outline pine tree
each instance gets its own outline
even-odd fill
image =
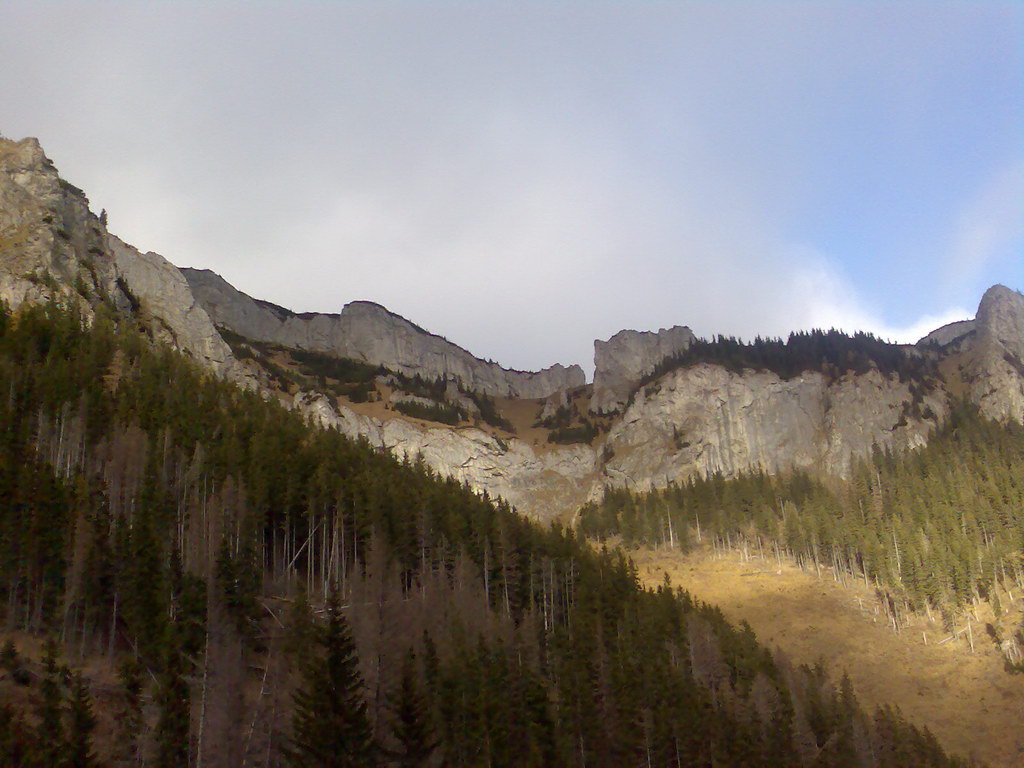
[[[65,736],[61,715],[63,696],[61,685],[62,670],[57,663],[58,648],[56,643],[51,637],[44,646],[43,675],[41,683],[41,700],[38,710],[39,723],[37,728],[38,740],[38,761],[40,765],[60,765],[64,754]]]
[[[398,743],[397,764],[401,768],[413,768],[428,765],[437,745],[436,739],[432,739],[428,705],[417,681],[414,652],[410,648],[403,663],[399,687],[391,697],[391,711],[394,716],[393,733]]]
[[[188,765],[190,724],[190,694],[189,685],[186,679],[186,661],[174,638],[173,625],[156,698],[159,710],[156,734],[156,765],[160,768],[180,768]]]
[[[119,666],[118,675],[121,686],[116,722],[116,754],[126,764],[136,764],[141,753],[140,740],[144,724],[142,706],[142,665],[133,657],[129,657]]]
[[[286,752],[289,764],[298,768],[355,768],[374,765],[374,746],[363,693],[364,684],[358,669],[356,649],[340,607],[337,595],[332,593],[327,604],[327,624],[316,632],[316,650],[300,662],[301,683],[293,697],[294,706],[291,743]]]
[[[96,765],[96,758],[91,746],[92,733],[96,725],[96,719],[93,713],[88,689],[84,680],[78,672],[70,677],[70,694],[68,704],[68,751],[65,765],[69,768],[91,768]]]

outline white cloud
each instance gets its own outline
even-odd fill
[[[950,254],[947,259],[945,277],[947,287],[973,282],[998,260],[1005,258],[1010,250],[1024,237],[1024,158],[1018,158],[996,171],[971,201],[966,205],[955,223]],[[1014,253],[1013,257],[1019,259],[1020,253]]]
[[[884,340],[900,343],[914,343],[932,331],[951,322],[973,318],[974,313],[959,307],[952,307],[937,313],[929,313],[904,324],[896,324],[886,321],[875,312],[867,308],[850,285],[820,257],[806,259],[794,279],[794,291],[802,308],[802,328],[835,328],[850,333],[858,331],[870,332]]]

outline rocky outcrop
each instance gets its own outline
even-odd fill
[[[313,313],[297,314],[276,306],[255,301],[209,270],[184,269],[184,274],[197,298],[216,323],[248,338],[380,365],[403,374],[431,379],[455,379],[468,389],[492,396],[526,398],[543,398],[556,391],[586,384],[581,367],[556,365],[536,373],[507,370],[494,363],[483,361],[443,338],[429,333],[407,320],[372,302],[358,301],[347,304],[339,315]]]
[[[61,179],[35,138],[27,138],[17,142],[0,139],[0,296],[10,307],[60,297],[77,305],[87,317],[91,315],[90,306],[102,295],[109,297],[124,310],[129,302],[118,288],[113,260],[105,247],[106,231],[100,219],[91,213],[84,193]]]
[[[108,235],[107,245],[117,267],[117,271],[133,296],[141,305],[140,310],[152,320],[153,334],[159,339],[191,356],[215,372],[237,382],[249,384],[251,377],[247,370],[239,363],[219,334],[205,311],[197,302],[180,270],[160,255],[152,252],[143,253],[112,235]]]
[[[945,347],[963,339],[974,331],[975,325],[975,320],[964,320],[947,324],[931,332],[916,343],[916,347]]]
[[[620,410],[643,377],[651,373],[661,361],[685,350],[694,341],[694,335],[688,327],[675,326],[669,329],[661,329],[657,333],[622,330],[606,341],[595,340],[595,370],[590,410],[595,413],[612,413]]]
[[[854,459],[868,455],[874,444],[899,449],[922,445],[934,423],[946,413],[946,398],[940,390],[926,396],[915,405],[909,385],[886,377],[874,370],[860,376],[846,375],[831,383],[820,373],[806,373],[786,381],[769,372],[732,373],[716,365],[700,364],[672,372],[639,390],[620,421],[608,434],[605,453],[610,457],[603,469],[608,484],[636,489],[659,487],[695,476],[719,472],[726,476],[759,469],[773,474],[796,468],[846,475]],[[917,412],[933,418],[913,418]]]
[[[1024,295],[1001,285],[996,285],[987,290],[980,303],[975,323],[975,335],[966,354],[967,363],[965,369],[969,395],[985,415],[992,419],[1024,421]]]
[[[335,405],[322,395],[302,392],[295,397],[293,406],[325,427],[332,427],[353,438],[365,438],[374,446],[388,450],[400,458],[421,459],[438,474],[467,483],[476,490],[507,501],[520,511],[541,520],[550,520],[562,513],[572,512],[600,491],[595,450],[586,445],[560,446],[540,451],[519,438],[498,439],[479,429],[470,427],[454,429],[432,426],[402,419],[380,420]]]
[[[104,222],[90,211],[87,196],[79,189],[61,179],[35,138],[28,138],[18,142],[0,140],[0,296],[11,306],[57,298],[76,304],[88,321],[96,305],[106,301],[122,314],[136,313],[155,336],[197,359],[203,365],[238,382],[251,383],[251,374],[235,359],[202,308],[198,306],[178,268],[154,252],[143,254],[107,232]]]

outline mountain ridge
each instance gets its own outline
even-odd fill
[[[62,297],[89,313],[105,302],[116,312],[135,316],[153,337],[170,343],[221,376],[278,399],[322,423],[407,458],[421,457],[432,469],[502,498],[541,520],[570,515],[583,503],[600,497],[606,488],[659,488],[699,475],[802,469],[843,475],[875,445],[903,450],[920,446],[947,411],[951,398],[965,396],[993,419],[1022,421],[1024,411],[1024,296],[1004,286],[993,286],[983,296],[976,319],[938,328],[915,345],[886,345],[894,354],[931,360],[938,372],[926,385],[881,371],[871,359],[823,374],[805,370],[788,382],[757,369],[757,346],[739,344],[734,366],[706,362],[666,372],[643,384],[665,362],[683,354],[699,340],[684,325],[652,332],[626,330],[595,344],[595,377],[589,386],[579,366],[555,366],[535,373],[512,371],[483,360],[374,302],[349,302],[340,314],[299,313],[247,296],[209,270],[179,269],[157,253],[143,253],[107,232],[105,222],[90,211],[86,194],[62,179],[35,139],[0,141],[0,296],[12,306]],[[365,404],[346,394],[327,394],[324,375],[280,368],[288,349],[321,351],[385,370],[359,384]],[[505,413],[536,408],[536,423],[510,433]],[[447,414],[450,426],[403,414],[417,398],[421,413]],[[243,338],[235,349],[226,342],[224,327]],[[261,350],[256,342],[278,346],[283,351]],[[484,409],[497,416],[484,424]]]

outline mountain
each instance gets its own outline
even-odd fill
[[[579,366],[555,366],[536,373],[504,370],[372,302],[352,301],[337,315],[295,312],[246,295],[209,270],[179,269],[158,254],[142,253],[108,233],[81,191],[61,179],[34,139],[0,144],[0,295],[13,306],[59,294],[71,297],[87,313],[100,296],[108,296],[121,311],[135,310],[148,331],[230,380],[261,390],[320,422],[405,458],[419,457],[432,469],[506,501],[541,520],[566,515],[614,488],[652,489],[715,473],[730,477],[758,469],[774,473],[797,469],[844,478],[874,447],[903,451],[924,445],[958,398],[965,397],[994,419],[1020,421],[1024,414],[1024,300],[1016,291],[997,285],[983,295],[976,318],[937,330],[914,345],[889,345],[870,338],[827,334],[742,344],[731,339],[699,340],[684,326],[653,332],[623,331],[595,345],[595,382],[587,386]]]
[[[595,550],[562,525],[541,526],[423,467],[309,422],[312,407],[336,408],[327,395],[297,388],[307,382],[357,406],[402,407],[441,418],[466,398],[489,428],[507,431],[491,397],[451,381],[432,382],[369,363],[264,343],[217,328],[178,270],[156,254],[143,254],[109,235],[81,192],[62,183],[34,141],[0,146],[0,199],[14,202],[0,217],[3,303],[0,307],[0,588],[0,764],[15,766],[180,766],[421,765],[620,766],[624,765],[819,766],[959,766],[933,738],[887,707],[865,713],[846,678],[836,686],[821,668],[795,667],[760,645],[749,627],[731,628],[719,612],[666,583],[654,590],[640,589],[636,569],[620,551]],[[548,402],[549,434],[572,438],[582,391]]]
[[[585,385],[583,370],[576,364],[567,368],[559,365],[534,373],[509,370],[475,357],[463,349],[372,302],[358,301],[347,304],[339,315],[312,313],[298,314],[265,302],[259,302],[236,290],[218,275],[208,270],[183,269],[182,273],[197,299],[215,323],[249,339],[296,349],[318,352],[339,358],[354,359],[410,376],[418,376],[425,379],[454,379],[470,390],[490,396],[521,398],[545,398],[556,392]]]

